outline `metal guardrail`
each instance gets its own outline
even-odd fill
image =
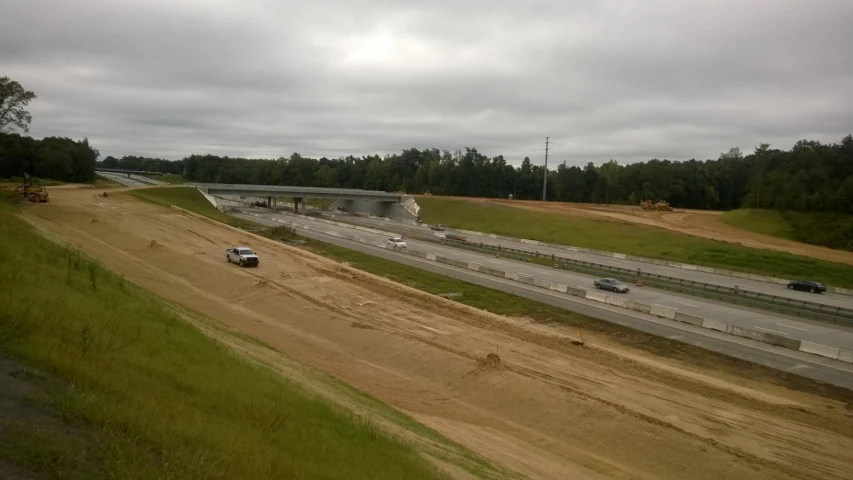
[[[840,325],[853,326],[853,310],[842,307],[835,307],[817,303],[762,293],[749,291],[662,275],[641,272],[641,276],[645,284],[652,287],[735,304],[761,309],[804,318],[808,318]],[[558,263],[559,268],[593,275],[605,273],[609,276],[631,283],[636,280],[638,271],[571,259],[537,252],[445,238],[443,243],[458,244],[468,248],[505,252],[543,259],[550,259]],[[438,237],[434,237],[427,240],[435,242]]]

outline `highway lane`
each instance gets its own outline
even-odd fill
[[[126,186],[133,187],[138,186],[167,185],[167,183],[146,177],[131,174],[129,178],[127,174],[118,174],[110,172],[106,172],[96,171],[96,174]]]
[[[323,229],[299,230],[301,235],[419,268],[538,301],[655,335],[694,345],[723,354],[846,388],[853,389],[853,365],[800,352],[772,346],[751,340],[664,319],[542,289],[529,286],[460,268],[421,259],[393,251],[324,234]],[[281,225],[274,221],[239,213],[232,213],[233,216],[268,226]]]
[[[724,322],[849,350],[853,348],[853,330],[785,316],[778,316],[765,312],[665,291],[632,286],[632,291],[618,296],[642,303],[663,305],[691,315],[719,320]],[[510,260],[448,246],[406,238],[410,249],[431,253],[466,262],[473,262],[504,271],[517,272],[570,286],[594,290],[593,281],[596,277],[573,272]],[[387,241],[388,235],[366,232],[347,227],[332,225],[284,214],[273,214],[270,210],[253,208],[240,208],[242,212],[281,220],[322,232],[355,235],[374,243],[383,244]]]
[[[548,255],[554,254],[560,257],[634,270],[640,269],[644,272],[670,276],[671,277],[730,287],[738,286],[742,289],[833,306],[853,308],[853,296],[828,293],[818,295],[807,292],[789,290],[783,285],[731,277],[712,273],[688,270],[678,268],[604,256],[550,247],[533,245],[501,239],[495,239],[485,236],[472,236],[449,228],[444,232],[468,237],[469,241],[491,245],[538,252]],[[409,225],[391,220],[335,214],[334,220],[386,230],[403,234],[430,235],[437,233],[424,226]],[[815,277],[819,277],[819,272],[815,272]]]

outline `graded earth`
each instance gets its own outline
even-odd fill
[[[389,404],[523,478],[544,479],[588,478],[593,479],[849,479],[853,470],[853,405],[738,377],[737,371],[700,370],[585,335],[586,345],[577,345],[575,331],[496,316],[401,286],[298,249],[270,241],[164,207],[150,205],[113,191],[106,199],[91,189],[52,190],[50,204],[25,205],[22,215],[49,236],[70,242],[136,283],[168,299],[209,316],[258,339],[297,361],[331,374]],[[252,246],[262,259],[259,269],[242,269],[225,261],[225,248],[237,244]]]

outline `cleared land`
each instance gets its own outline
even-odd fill
[[[488,459],[531,478],[709,478],[847,478],[853,466],[853,420],[851,404],[744,378],[724,367],[698,369],[619,346],[587,334],[587,346],[575,345],[576,331],[483,312],[396,284],[301,250],[268,241],[121,195],[100,198],[87,191],[66,191],[48,205],[27,205],[25,217],[50,234],[69,240],[134,281],[175,302],[204,313],[387,402]],[[224,262],[224,247],[236,243],[248,243],[260,251],[262,267],[244,270]]]
[[[418,202],[421,207],[421,218],[428,223],[441,223],[455,227],[629,254],[787,278],[804,278],[820,280],[835,286],[853,288],[853,253],[837,250],[821,249],[833,253],[833,262],[777,251],[749,247],[725,241],[669,231],[641,215],[647,213],[661,214],[666,213],[684,216],[689,214],[672,212],[641,212],[635,214],[622,207],[627,213],[596,214],[590,213],[594,208],[575,211],[575,205],[537,202],[514,202],[477,199],[459,199],[428,197],[419,197]],[[720,217],[703,213],[699,217]],[[740,230],[734,228],[721,223],[728,230]],[[841,263],[848,255],[850,264]],[[720,238],[725,238],[726,233],[719,233]],[[802,244],[810,248],[821,248]]]
[[[0,198],[0,307],[0,351],[18,360],[0,356],[0,478],[136,478],[140,479],[193,478],[444,478],[428,460],[448,470],[494,473],[494,469],[438,435],[375,400],[330,377],[304,367],[263,344],[177,305],[166,304],[86,256],[47,240],[14,214],[12,208]],[[253,362],[269,365],[297,382],[291,381]],[[315,396],[326,391],[338,406]],[[419,447],[390,438],[387,430]],[[238,358],[227,346],[255,361]]]

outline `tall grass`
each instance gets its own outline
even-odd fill
[[[61,380],[66,387],[41,400],[56,411],[72,431],[86,432],[82,445],[77,434],[67,437],[27,427],[26,418],[0,418],[0,463],[11,462],[53,478],[220,479],[313,478],[426,479],[440,476],[412,449],[267,370],[233,355],[228,349],[186,323],[145,292],[74,249],[64,248],[38,235],[14,213],[8,202],[0,202],[0,335],[0,351]]]
[[[749,247],[686,235],[662,229],[624,222],[598,220],[567,216],[562,214],[531,211],[497,204],[431,197],[419,197],[417,201],[421,208],[421,218],[428,223],[440,223],[454,227],[595,249],[624,253],[647,257],[785,278],[805,278],[819,280],[830,285],[853,288],[853,267],[786,253]]]

